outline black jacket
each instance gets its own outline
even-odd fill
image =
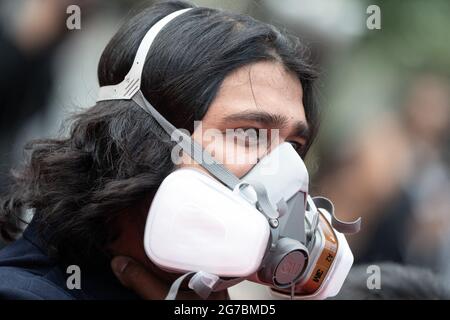
[[[77,300],[94,299],[106,300],[115,299],[139,299],[135,294],[121,285],[112,272],[109,266],[93,269],[80,267],[80,279],[81,289],[68,289],[67,280],[73,273],[67,270],[67,266],[54,262],[46,253],[44,242],[38,237],[36,225],[32,222],[25,231],[20,239],[0,250],[0,299],[27,299],[40,300],[45,299],[58,300],[73,299]]]

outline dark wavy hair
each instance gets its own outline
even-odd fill
[[[18,220],[24,209],[35,209],[34,219],[47,242],[50,253],[60,259],[83,262],[107,257],[107,244],[114,238],[113,223],[122,212],[133,214],[132,210],[124,211],[154,194],[161,182],[175,168],[169,155],[173,144],[154,120],[132,101],[102,101],[74,116],[68,136],[30,141],[25,148],[29,155],[23,166],[13,172],[13,183],[10,191],[2,200],[0,211],[0,231],[5,239],[14,240],[19,230]],[[313,84],[317,74],[309,61],[308,51],[298,38],[280,32],[273,26],[244,15],[203,7],[196,7],[171,22],[156,38],[148,54],[143,73],[142,91],[149,101],[174,125],[192,132],[194,121],[202,118],[216,95],[224,78],[234,70],[247,64],[265,60],[281,62],[288,71],[298,76],[304,91],[303,101],[307,120],[314,135],[317,129],[318,119]],[[185,1],[171,1],[156,4],[141,11],[122,26],[105,48],[98,65],[98,78],[101,86],[120,83],[130,68],[142,38],[153,24],[173,11],[194,6]]]

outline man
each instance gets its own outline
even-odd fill
[[[163,299],[171,284],[179,275],[167,272],[154,265],[144,251],[143,238],[148,211],[155,193],[164,178],[176,168],[186,166],[200,167],[184,154],[180,164],[174,164],[171,156],[175,144],[154,120],[132,101],[100,101],[95,106],[76,116],[68,137],[35,141],[30,144],[31,159],[17,175],[14,189],[4,200],[0,215],[0,224],[3,235],[12,238],[17,229],[17,220],[23,207],[35,210],[33,221],[21,238],[0,252],[0,297],[30,299],[123,299],[130,298]],[[246,16],[205,8],[195,8],[170,22],[156,38],[148,53],[142,76],[141,90],[145,96],[165,118],[177,128],[183,128],[217,159],[224,159],[231,150],[250,159],[259,159],[283,141],[290,142],[301,156],[305,155],[313,139],[317,124],[313,93],[314,73],[295,40],[279,33],[275,28]],[[162,3],[146,9],[125,23],[107,46],[100,61],[98,75],[101,86],[113,85],[122,81],[130,68],[141,40],[153,24],[172,12],[192,6],[188,3],[176,1]],[[250,133],[262,130],[276,133],[278,138],[265,148],[257,148]],[[239,178],[255,165],[250,161],[240,163],[232,161],[223,165]],[[194,127],[195,120],[201,120],[202,131],[214,129],[224,135],[223,143],[207,137]],[[192,291],[180,291],[179,298],[200,298]],[[228,298],[227,290],[223,290],[210,295],[212,299]],[[226,139],[226,131],[236,132],[233,139]],[[79,269],[80,279],[70,277]]]

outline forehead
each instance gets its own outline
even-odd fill
[[[287,72],[281,64],[277,62],[265,61],[263,62],[258,62],[244,66],[234,71],[225,78],[218,93],[203,120],[213,117],[214,118],[244,111],[260,111],[283,115],[287,117],[290,121],[302,121],[306,122],[304,109],[302,101],[303,93],[302,87],[300,81],[293,73]]]

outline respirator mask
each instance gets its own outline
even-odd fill
[[[302,299],[324,299],[338,293],[353,263],[353,256],[343,233],[359,232],[361,220],[342,222],[335,217],[333,205],[328,199],[320,197],[312,198],[308,193],[309,178],[307,170],[300,156],[289,143],[282,143],[277,146],[240,179],[220,164],[189,136],[169,123],[146,99],[140,90],[142,71],[148,51],[157,34],[167,23],[191,8],[171,13],[152,26],[141,42],[132,67],[122,82],[116,85],[101,87],[97,101],[114,100],[132,100],[152,116],[164,130],[181,147],[183,151],[203,167],[206,173],[194,168],[182,168],[174,171],[166,177],[156,192],[148,213],[144,237],[144,247],[148,258],[160,268],[169,272],[184,274],[172,284],[166,299],[174,299],[182,282],[190,277],[188,287],[205,299],[213,292],[223,290],[246,280],[266,285],[274,295]]]

